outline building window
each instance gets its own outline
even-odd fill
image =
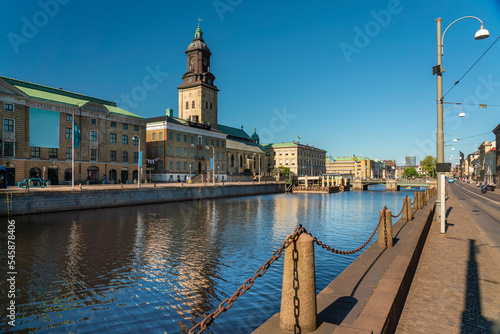
[[[31,157],[34,158],[40,158],[40,147],[31,147]]]
[[[184,142],[187,143],[188,141],[188,136],[186,135],[184,135]]]
[[[133,146],[139,146],[139,137],[135,136],[133,138]]]
[[[206,101],[206,109],[208,109],[208,101]]]
[[[173,153],[173,146],[169,146],[169,155],[171,155],[172,157]]]
[[[115,128],[116,128],[116,122],[111,122],[110,125],[110,127]]]
[[[186,105],[186,109],[189,109],[189,103],[187,100]]]
[[[134,131],[139,131],[139,126],[138,125],[134,125]]]
[[[176,155],[179,156],[181,155],[181,151],[180,147],[176,147]]]
[[[97,125],[97,119],[95,118],[91,118],[90,120],[90,124],[93,125]]]
[[[224,148],[225,143],[226,142],[222,140],[221,143],[221,147]]]
[[[66,150],[65,157],[67,160],[71,160],[72,158],[72,149],[71,147],[67,147]]]
[[[219,140],[216,140],[216,146],[219,147]]]
[[[128,136],[126,135],[122,135],[122,144],[127,145],[128,145]]]
[[[163,155],[163,146],[158,146],[158,155],[161,155],[159,156]]]
[[[113,133],[111,133],[110,136],[110,143],[116,143],[117,141],[117,135]]]
[[[133,155],[133,161],[134,163],[138,163],[139,158],[138,157],[138,152],[134,152]]]
[[[188,163],[186,162],[184,162],[184,171],[187,171],[188,169]]]
[[[58,149],[56,148],[49,148],[49,159],[57,159],[57,157]]]
[[[180,171],[181,169],[181,163],[179,160],[176,164],[177,170]]]
[[[212,103],[210,103],[210,110],[212,110]]]
[[[97,159],[97,149],[90,149],[90,160],[92,161],[96,161]]]
[[[123,163],[127,163],[128,161],[128,153],[127,151],[123,151],[122,154],[122,161]]]
[[[180,133],[177,133],[176,138],[176,139],[179,143],[181,141],[181,137]]]
[[[152,139],[153,141],[156,140],[156,134],[154,131],[152,134]]]
[[[188,155],[188,149],[186,148],[184,148],[183,153],[184,153],[184,157],[187,157]]]
[[[209,144],[209,138],[206,138],[205,141],[205,145],[208,146]]]
[[[225,164],[222,164],[222,168],[221,171],[224,172],[225,170]]]
[[[169,132],[169,140],[173,140],[173,132]]]
[[[163,170],[163,161],[159,160],[158,163],[158,170],[161,171]]]
[[[219,160],[219,152],[216,152],[216,159]]]
[[[90,141],[97,141],[97,131],[90,131]]]
[[[66,132],[64,133],[66,133],[66,137],[67,139],[71,139],[72,137],[72,128],[66,128]]]
[[[211,139],[211,145],[214,146],[214,139]]]
[[[198,145],[202,145],[202,136],[198,136]]]
[[[225,158],[225,153],[223,152],[221,152],[221,159],[224,160]]]
[[[14,106],[13,104],[5,103],[4,106],[4,111],[14,111]]]
[[[191,136],[191,143],[194,144],[194,136]]]
[[[72,122],[71,121],[73,120],[73,116],[71,114],[67,114],[66,117],[66,121]]]
[[[112,150],[110,152],[110,161],[112,162],[116,162],[116,151]]]
[[[151,148],[151,153],[154,157],[156,154],[156,148],[157,147],[153,146]]]
[[[158,138],[159,140],[163,140],[163,132],[159,132],[158,134]]]
[[[193,149],[191,149],[191,153],[190,151],[191,157],[194,157],[195,150]]]
[[[173,170],[173,161],[169,161],[169,169],[172,170]]]
[[[9,119],[5,118],[4,121],[4,131],[7,132],[14,132],[15,126],[14,127],[15,122],[14,119]]]
[[[123,130],[128,130],[128,124],[123,124]]]
[[[192,101],[192,107],[194,110],[195,106],[195,101]]]

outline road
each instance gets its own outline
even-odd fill
[[[451,190],[467,212],[470,218],[484,235],[490,246],[494,249],[497,256],[497,260],[500,261],[500,188],[490,191],[484,194],[481,192],[480,187],[471,184],[455,181],[458,183],[448,184],[450,192]]]

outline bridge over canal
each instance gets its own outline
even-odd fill
[[[428,181],[424,179],[409,179],[411,180],[403,179],[396,180],[394,179],[354,179],[350,181],[353,190],[368,190],[368,186],[376,184],[385,184],[385,191],[398,191],[402,188],[411,188],[428,187],[432,186],[437,187],[437,184],[435,178]]]

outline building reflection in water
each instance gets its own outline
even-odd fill
[[[50,328],[60,332],[92,333],[97,332],[179,332],[181,324],[190,327],[216,308],[219,303],[233,294],[278,249],[285,239],[300,223],[325,243],[344,248],[355,248],[370,235],[379,210],[383,207],[381,196],[373,196],[364,191],[333,195],[310,194],[285,194],[186,202],[15,217],[18,267],[17,285],[19,289],[17,329],[23,331],[46,331]],[[250,331],[279,308],[282,261],[277,261],[231,309],[218,319],[211,330],[218,333],[232,332],[239,327],[243,333]],[[318,266],[316,278],[319,290],[352,262],[353,258],[335,256],[316,249]],[[388,206],[401,204],[404,194],[386,194],[384,198],[391,198]],[[7,329],[0,326],[0,332]]]

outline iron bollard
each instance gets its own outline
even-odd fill
[[[280,327],[285,330],[290,331],[294,331],[296,324],[300,332],[305,333],[315,331],[317,327],[317,313],[314,252],[314,244],[313,239],[310,235],[303,233],[285,249],[285,255],[283,276],[280,318]]]
[[[378,245],[381,247],[389,248],[393,247],[392,224],[392,220],[391,211],[385,208],[385,218],[384,215],[384,210],[381,210],[379,216],[380,224],[379,222],[378,237]]]
[[[82,190],[82,185],[80,181],[79,186],[79,190]]]

